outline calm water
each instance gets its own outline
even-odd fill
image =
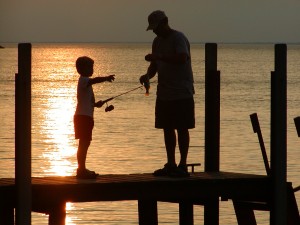
[[[76,86],[78,77],[74,64],[77,57],[84,55],[92,57],[95,61],[95,75],[117,74],[115,83],[105,83],[94,86],[96,100],[109,98],[139,86],[138,77],[145,73],[148,63],[144,61],[144,56],[152,49],[150,44],[34,44],[32,51],[32,176],[74,175],[77,166],[76,159],[77,142],[74,138],[72,118],[76,103]],[[218,45],[218,68],[221,72],[221,170],[261,174],[266,174],[256,134],[253,133],[249,115],[257,111],[267,150],[270,146],[270,71],[274,71],[274,45]],[[151,172],[165,164],[165,156],[162,131],[154,129],[155,80],[150,88],[150,96],[146,97],[143,90],[134,91],[110,102],[116,107],[114,111],[106,113],[103,108],[95,109],[95,125],[92,142],[88,153],[87,166],[101,174],[136,173]],[[0,134],[0,177],[14,177],[14,75],[17,71],[17,45],[9,45],[0,50],[0,120],[2,127]],[[127,225],[138,224],[137,211],[137,201],[125,201],[124,202],[68,203],[66,225],[89,224],[122,224]],[[294,187],[300,185],[299,163],[300,159],[300,140],[297,135],[293,120],[294,117],[300,116],[300,46],[288,46],[288,180],[293,182]],[[196,92],[195,96],[196,110],[196,128],[191,131],[191,144],[188,162],[204,162],[204,45],[192,44],[193,66]],[[158,203],[159,224],[178,224],[178,208],[177,204]],[[220,217],[221,224],[229,225],[237,224],[231,201],[221,202]],[[32,224],[47,224],[48,219],[46,215],[32,213]],[[269,214],[265,212],[255,212],[259,225],[269,224]],[[203,224],[203,206],[195,206],[195,224]],[[300,203],[300,192],[297,196],[298,206]],[[202,166],[198,171],[204,171]]]

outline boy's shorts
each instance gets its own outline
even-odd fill
[[[159,99],[156,100],[155,115],[155,128],[159,128],[186,129],[190,129],[195,128],[195,122],[194,103],[194,99],[192,98],[187,98],[189,99],[184,99],[168,101],[159,100]]]
[[[74,123],[75,139],[81,139],[92,140],[92,132],[94,125],[94,121],[92,117],[84,115],[74,115],[74,119],[73,121]]]

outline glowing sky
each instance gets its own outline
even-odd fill
[[[146,32],[148,14],[154,10],[159,9],[164,10],[169,18],[171,27],[184,32],[192,42],[220,42],[243,43],[247,42],[300,43],[300,0],[0,0],[0,43],[7,42],[151,42],[154,36],[151,31]]]

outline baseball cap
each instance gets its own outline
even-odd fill
[[[148,22],[149,24],[147,28],[147,32],[149,30],[152,30],[156,28],[163,19],[167,17],[164,12],[165,11],[157,10],[155,11],[153,11],[148,17]]]

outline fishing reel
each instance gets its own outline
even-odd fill
[[[114,110],[114,106],[112,105],[107,106],[109,105],[107,105],[105,109],[105,112],[109,112],[113,110]]]

